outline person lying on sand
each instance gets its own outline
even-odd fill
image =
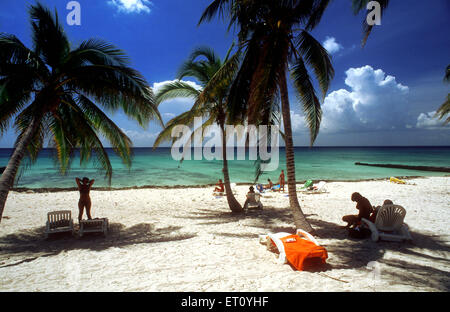
[[[347,224],[344,228],[349,228],[353,226],[357,226],[361,221],[361,218],[364,218],[369,219],[371,213],[373,209],[368,199],[364,197],[360,194],[356,192],[351,195],[351,199],[352,201],[357,203],[356,207],[359,211],[359,215],[347,215],[342,218],[343,221],[348,223]]]
[[[89,195],[91,188],[91,187],[94,183],[95,180],[89,180],[89,178],[85,177],[81,180],[78,178],[76,178],[76,182],[78,186],[78,189],[80,193],[80,198],[78,203],[79,211],[78,221],[80,222],[82,220],[83,212],[84,208],[86,208],[86,213],[89,220],[91,220],[92,219],[91,214],[91,200]]]
[[[388,205],[393,205],[393,202],[391,200],[387,199],[383,202],[383,205],[374,207],[373,208],[372,214],[370,215],[369,220],[374,223],[375,223],[376,217],[379,210],[382,206]]]
[[[219,186],[215,188],[214,191],[215,192],[224,192],[225,188],[224,190],[224,185],[221,179],[219,179],[219,182],[215,185]]]

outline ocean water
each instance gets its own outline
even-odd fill
[[[449,173],[432,172],[361,166],[355,166],[355,162],[395,164],[450,167],[450,147],[297,147],[295,150],[296,178],[298,182],[309,179],[318,180],[361,180],[379,178],[387,178],[391,176],[443,176]],[[112,188],[118,188],[140,186],[166,186],[215,184],[222,175],[222,162],[218,160],[186,160],[181,163],[172,158],[170,148],[160,148],[154,151],[150,148],[134,148],[134,154],[132,167],[128,168],[122,164],[121,159],[109,148],[108,152],[113,167]],[[35,188],[66,188],[75,187],[75,177],[87,177],[96,179],[95,186],[108,186],[104,174],[97,169],[94,162],[81,166],[79,162],[79,157],[75,156],[69,172],[65,175],[61,175],[58,168],[55,164],[52,151],[44,148],[35,164],[28,166],[23,161],[16,187]],[[229,169],[232,182],[241,183],[252,183],[255,178],[255,161],[248,160],[229,160]],[[281,169],[285,169],[285,153],[284,148],[280,148],[280,158],[278,170],[271,172],[266,172],[259,178],[259,182],[266,183],[268,177],[277,182]],[[0,149],[0,167],[6,166],[12,149]]]

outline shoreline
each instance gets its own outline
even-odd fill
[[[130,190],[153,189],[159,189],[163,190],[172,189],[199,188],[197,189],[213,187],[217,184],[203,184],[201,185],[175,185],[171,186],[159,185],[146,185],[140,186],[118,187],[94,187],[90,190],[97,191],[115,191]],[[64,188],[39,188],[15,187],[10,190],[18,193],[52,193],[69,192],[78,191],[78,187]],[[355,180],[346,179],[344,180],[322,179],[314,180],[312,181],[324,181],[328,183],[337,182],[360,182],[381,181],[391,178],[389,177],[384,177],[382,178],[371,178]],[[450,175],[437,175],[433,176],[394,176],[397,178],[403,180],[422,179],[432,177],[450,177]],[[248,182],[240,182],[235,184],[238,186],[245,186],[254,185],[254,183]],[[296,185],[302,185],[307,181],[305,180],[303,181],[297,181]]]

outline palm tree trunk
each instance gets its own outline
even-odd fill
[[[243,209],[241,205],[236,199],[233,194],[231,189],[230,182],[228,167],[227,156],[226,136],[224,128],[224,124],[225,123],[221,122],[220,127],[221,127],[222,137],[222,147],[223,163],[223,167],[224,183],[226,194],[228,205],[232,212],[238,213],[243,212]]]
[[[6,168],[1,176],[0,181],[0,223],[1,221],[4,209],[9,192],[13,185],[18,169],[27,149],[28,146],[39,127],[40,119],[35,117],[31,122],[27,129],[17,144],[9,161]]]
[[[288,190],[290,206],[296,227],[308,232],[312,232],[313,230],[302,211],[298,199],[296,189],[295,166],[292,132],[288,94],[287,84],[285,76],[283,76],[280,86],[280,91],[282,111],[283,121],[284,125],[285,143],[286,162],[287,178]]]

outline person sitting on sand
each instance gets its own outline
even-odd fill
[[[268,183],[265,187],[264,185],[264,189],[272,189],[273,185],[272,181],[269,179],[268,178]]]
[[[278,183],[280,187],[279,190],[284,192],[285,181],[285,177],[284,170],[281,170],[281,174],[280,174]]]
[[[393,205],[393,202],[391,200],[387,199],[383,202],[383,205],[381,206],[373,207],[373,209],[372,213],[369,218],[369,222],[370,221],[374,223],[375,223],[376,217],[379,210],[382,206],[389,205]]]
[[[348,223],[347,224],[344,228],[349,228],[353,226],[357,226],[360,222],[362,217],[363,218],[369,219],[371,213],[373,209],[368,199],[364,197],[360,194],[356,192],[351,195],[351,199],[352,201],[357,203],[356,207],[359,211],[359,215],[347,215],[342,218],[343,221]]]
[[[80,222],[82,219],[84,207],[86,209],[86,213],[89,220],[91,220],[92,219],[91,214],[91,200],[89,195],[91,188],[91,187],[94,183],[95,180],[89,180],[89,178],[85,177],[81,180],[78,178],[76,178],[76,182],[78,186],[78,189],[80,193],[80,198],[78,203],[79,211],[78,221]]]
[[[225,188],[224,190],[224,185],[221,179],[219,179],[219,182],[215,185],[219,186],[215,188],[214,191],[215,192],[224,192]]]
[[[250,200],[253,200],[254,202],[255,196],[254,198],[255,193],[254,188],[253,186],[250,186],[249,191],[247,194],[247,198],[245,202],[243,208],[244,206],[244,210],[246,209]]]

